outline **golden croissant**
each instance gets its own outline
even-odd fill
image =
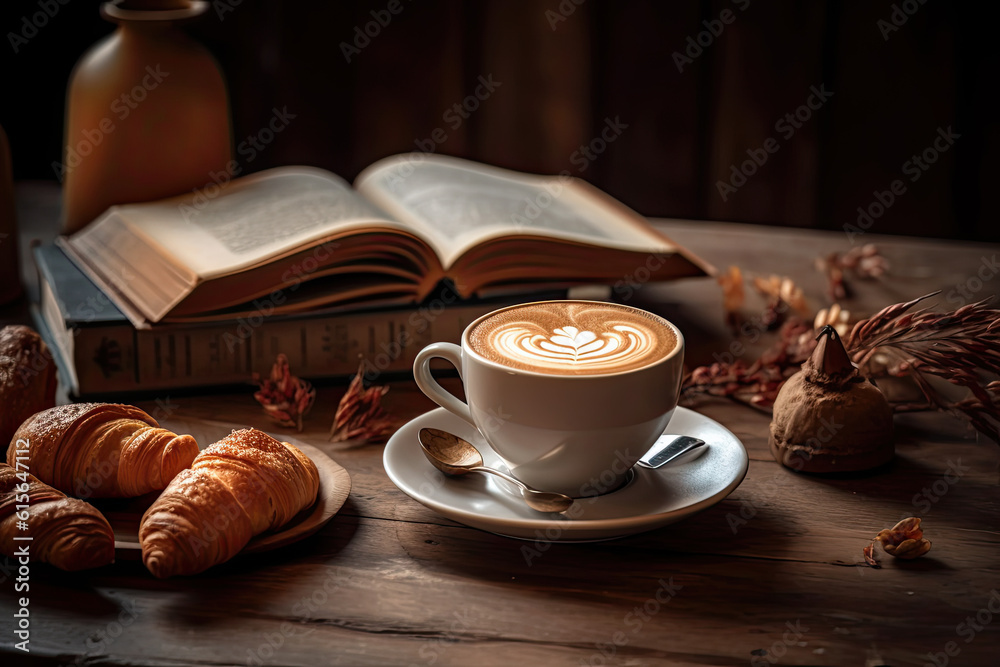
[[[33,561],[47,562],[63,570],[72,571],[98,567],[114,562],[114,534],[106,518],[95,508],[83,500],[71,498],[23,471],[0,462],[0,552],[18,561],[26,556]],[[14,539],[30,536],[30,540]],[[13,443],[9,451],[16,451]]]
[[[82,403],[60,406],[39,412],[26,420],[13,436],[29,443],[28,469],[39,479],[66,493],[80,497],[132,497],[163,489],[177,473],[190,466],[198,452],[197,442],[190,435],[178,435],[159,427],[155,420],[139,408],[120,404]],[[14,446],[8,450],[7,462],[13,466]]]
[[[257,534],[282,527],[303,509],[313,504],[318,493],[319,477],[315,464],[292,444],[280,442],[255,429],[243,429],[233,433],[202,451],[189,469],[178,474],[142,517],[139,534],[144,564],[158,578],[199,573],[234,556]]]

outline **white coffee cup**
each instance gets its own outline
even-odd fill
[[[576,497],[596,495],[616,489],[624,480],[627,472],[665,430],[677,404],[683,375],[684,340],[680,331],[667,320],[635,308],[599,302],[557,301],[528,304],[501,309],[475,320],[463,333],[461,346],[440,342],[429,345],[416,355],[413,374],[420,389],[436,403],[474,426],[517,478],[538,489],[563,493]],[[587,313],[593,326],[587,329],[569,325],[553,329],[559,333],[512,334],[493,325],[496,321],[515,322],[507,327],[518,333],[523,326],[518,318],[530,307],[545,307],[560,315],[563,308],[573,308],[572,313]],[[430,359],[443,358],[456,367],[463,382],[467,403],[445,390],[431,375]],[[602,327],[597,321],[608,308],[609,320],[618,321],[624,315],[640,325],[632,332],[629,325],[605,332],[591,332]],[[510,346],[516,353],[529,355],[526,363],[487,352],[516,338],[518,346]],[[611,366],[578,350],[611,349],[615,336],[623,337],[614,354],[603,352]],[[573,360],[556,358],[568,336],[587,344],[573,348]],[[628,359],[629,350],[639,348],[645,339],[644,357],[631,366],[615,369],[615,364]],[[484,343],[480,334],[484,322],[491,331],[497,331],[498,344]],[[589,363],[592,369],[576,375],[575,365]],[[551,364],[566,362],[561,368]]]

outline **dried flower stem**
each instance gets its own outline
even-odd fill
[[[802,320],[793,316],[784,323],[779,332],[779,340],[749,366],[741,360],[728,363],[719,363],[695,368],[685,379],[682,386],[682,393],[686,395],[703,394],[724,397],[761,409],[769,409],[773,403],[781,386],[787,378],[796,372],[815,347],[812,327]]]
[[[939,292],[935,292],[904,303],[891,305],[868,319],[857,323],[851,333],[848,348],[855,362],[865,369],[876,353],[886,354],[892,362],[886,371],[891,375],[912,377],[927,399],[929,406],[966,417],[977,430],[1000,443],[1000,381],[983,381],[982,375],[1000,376],[1000,310],[988,309],[989,299],[966,305],[954,311],[938,312],[925,308],[910,312],[913,307]],[[973,396],[960,401],[950,401],[937,391],[927,376],[935,376],[969,390]]]
[[[846,346],[853,360],[869,378],[885,374],[900,377],[911,377],[926,398],[926,403],[906,402],[893,407],[898,412],[935,409],[951,413],[968,420],[975,429],[1000,443],[1000,381],[983,378],[1000,376],[1000,310],[988,309],[989,299],[980,301],[949,312],[937,312],[927,308],[912,310],[917,305],[934,296],[936,292],[910,301],[891,305],[873,316],[854,325]],[[808,325],[793,316],[781,329],[778,341],[749,366],[741,360],[696,368],[685,379],[682,391],[687,396],[702,394],[725,397],[762,409],[770,407],[785,379],[795,372],[814,346]],[[958,401],[949,400],[934,387],[930,375],[970,390],[971,396]],[[885,370],[872,367],[876,357],[890,360]]]

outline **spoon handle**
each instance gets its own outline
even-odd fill
[[[648,468],[655,469],[673,461],[690,458],[694,458],[694,452],[700,455],[704,450],[705,441],[694,437],[679,435],[662,435],[654,444],[638,461],[638,465]],[[691,456],[687,456],[690,452]]]
[[[469,468],[470,471],[492,474],[513,484],[525,491],[533,492],[534,490],[519,480],[496,469],[483,466],[477,466]]]

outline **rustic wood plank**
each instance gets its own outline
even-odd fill
[[[353,490],[341,512],[320,533],[282,550],[238,558],[197,577],[155,581],[138,562],[122,562],[91,572],[69,575],[38,564],[31,569],[32,664],[48,665],[283,665],[650,664],[693,665],[781,664],[824,665],[924,664],[954,641],[952,664],[991,664],[1000,635],[999,598],[1000,578],[1000,447],[977,440],[964,424],[941,414],[897,417],[897,457],[888,468],[865,474],[826,477],[797,474],[774,463],[767,448],[768,415],[719,399],[699,400],[693,407],[730,428],[746,445],[752,460],[746,480],[729,498],[699,515],[660,530],[600,544],[558,544],[502,538],[448,521],[400,493],[383,473],[381,445],[331,444],[327,431],[344,384],[323,386],[303,433],[294,436],[324,451],[351,473]],[[795,274],[816,303],[822,303],[822,277],[811,270],[814,255],[843,245],[840,235],[785,231],[775,235],[735,224],[668,224],[670,234],[721,267],[736,262],[751,272]],[[994,247],[879,239],[902,277],[861,286],[853,307],[867,309],[965,279]],[[716,286],[708,280],[646,287],[634,298],[682,322],[692,359],[711,359],[736,341],[750,354],[762,344],[724,330]],[[237,394],[161,398],[140,404],[168,424],[172,416],[219,420],[281,432],[262,413],[248,390]],[[926,558],[906,563],[881,554],[882,569],[861,566],[861,550],[874,533],[906,515],[921,516],[933,547]],[[13,665],[25,657],[13,648],[13,610],[17,602],[9,560],[0,563],[0,660]],[[409,380],[392,381],[385,407],[402,422],[433,407]],[[460,392],[456,377],[443,383]]]
[[[886,661],[910,663],[954,637],[956,624],[988,603],[990,593],[945,559],[874,570],[802,562],[777,565],[761,559],[702,556],[684,559],[665,545],[634,539],[587,545],[554,545],[528,567],[521,557],[522,543],[468,529],[343,517],[306,544],[276,557],[249,557],[218,567],[212,576],[155,582],[139,570],[45,577],[33,595],[38,653],[70,656],[74,650],[103,648],[117,661],[145,660],[154,665],[183,663],[246,664],[247,653],[270,643],[281,644],[266,664],[309,665],[318,655],[335,656],[344,664],[424,663],[428,653],[438,654],[445,664],[463,664],[475,649],[489,648],[510,659],[546,658],[558,664],[578,664],[623,633],[612,664],[624,659],[689,661],[693,664],[729,664],[750,659],[750,652],[780,644],[788,622],[809,628],[781,664],[858,664],[874,643]],[[988,656],[999,629],[987,626],[984,638],[963,650],[970,665]],[[118,634],[114,622],[129,623],[112,643],[100,633]],[[921,637],[912,637],[913,625],[921,627]],[[649,600],[649,614],[638,613]]]

